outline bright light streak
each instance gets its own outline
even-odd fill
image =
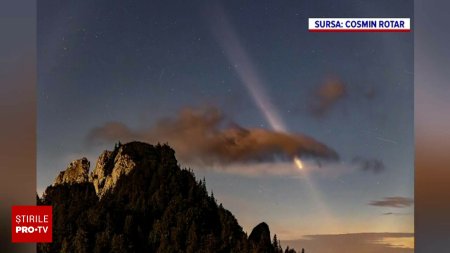
[[[295,156],[293,160],[298,169],[301,170],[303,169],[303,164],[301,160],[296,156]]]
[[[217,28],[212,29],[225,52],[230,63],[234,65],[236,71],[241,81],[242,82],[261,112],[269,123],[273,130],[283,132],[288,132],[286,126],[268,97],[263,87],[265,86],[262,79],[259,76],[254,66],[231,26],[227,19],[225,14],[221,8],[216,8],[216,12],[220,14],[215,17],[219,17],[219,19],[213,19]],[[299,157],[295,155],[294,162],[298,169],[303,169],[303,164]]]
[[[228,20],[226,15],[222,8],[217,3],[209,14],[212,15],[210,20],[212,24],[212,31],[223,49],[226,57],[235,70],[244,86],[247,90],[260,111],[271,126],[273,130],[281,132],[289,132],[280,116],[268,97],[264,89],[264,83],[258,74],[255,66],[242,45]],[[306,182],[310,190],[311,194],[324,218],[330,226],[337,227],[337,223],[323,199],[320,192],[313,181],[309,176],[307,170],[305,170],[302,162],[298,156],[294,156],[293,161],[294,165],[303,173]]]
[[[225,14],[223,10],[220,6],[215,6],[214,12],[216,15],[210,19],[213,26],[212,30],[218,41],[221,45],[225,52],[225,55],[230,63],[234,68],[244,86],[247,90],[253,100],[272,128],[277,131],[283,132],[287,132],[286,126],[268,97],[263,87],[265,86],[263,81],[260,77],[253,63],[240,42]]]

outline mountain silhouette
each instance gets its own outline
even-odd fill
[[[167,145],[152,145],[140,142],[132,142],[125,144],[116,144],[114,151],[106,151],[101,154],[93,171],[89,173],[90,162],[85,158],[74,161],[56,177],[55,182],[45,190],[42,198],[37,198],[38,205],[53,205],[53,243],[38,243],[37,252],[91,253],[110,252],[124,253],[131,252],[140,253],[144,252],[167,253],[178,252],[201,253],[276,253],[281,249],[277,241],[271,242],[269,226],[264,222],[256,226],[248,237],[232,213],[227,210],[207,191],[205,180],[197,180],[191,170],[180,168],[175,157],[175,151]]]

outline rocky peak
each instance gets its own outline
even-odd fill
[[[100,155],[92,172],[89,174],[90,162],[85,158],[72,161],[65,171],[61,171],[54,181],[54,185],[67,183],[71,184],[88,182],[92,183],[97,194],[100,198],[107,192],[113,189],[122,175],[127,175],[136,168],[138,162],[143,167],[149,166],[148,165],[149,160],[155,159],[155,147],[149,144],[138,142],[131,142],[123,145],[119,143],[115,147],[113,151],[106,150]],[[174,160],[176,166],[176,160],[174,156],[174,151],[169,147],[163,146],[161,147],[171,149],[171,152],[167,152],[170,157],[162,157],[157,159],[165,159],[169,161]]]
[[[66,169],[66,170],[60,172],[58,176],[55,178],[54,183],[53,185],[64,184],[71,184],[88,182],[89,180],[89,173],[90,163],[87,158],[83,157],[82,159],[78,159],[71,162]]]
[[[112,151],[105,151],[100,155],[95,168],[92,172],[90,176],[90,180],[93,184],[96,192],[99,197],[101,197],[108,191],[114,188],[117,182],[122,175],[127,175],[135,168],[136,164],[130,155],[125,152],[125,145],[119,145]]]
[[[272,253],[272,247],[269,226],[264,222],[262,222],[255,227],[248,238],[255,252],[262,253]]]

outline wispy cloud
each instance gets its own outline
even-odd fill
[[[409,213],[405,213],[389,212],[384,212],[383,215],[385,216],[389,216],[391,215],[396,216],[411,215],[413,214]]]
[[[352,234],[342,234],[320,235],[311,235],[305,236],[300,240],[282,241],[283,247],[288,246],[293,247],[298,250],[305,249],[305,252],[324,253],[334,253],[338,252],[357,253],[414,253],[414,233],[354,233]]]
[[[304,178],[304,173],[312,173],[324,178],[335,179],[345,174],[351,173],[356,170],[344,163],[337,162],[321,164],[320,166],[314,161],[303,161],[304,168],[300,170],[296,167],[294,163],[290,161],[271,161],[256,163],[239,163],[223,165],[216,165],[205,168],[218,173],[232,174],[252,178],[256,178],[268,176],[298,178]]]
[[[377,200],[373,201],[370,202],[369,205],[383,207],[403,208],[412,206],[414,204],[414,200],[411,198],[395,196],[396,197],[387,197],[381,200]]]
[[[343,81],[337,77],[328,77],[320,86],[315,92],[313,102],[311,106],[311,111],[314,116],[320,117],[325,116],[332,107],[347,94],[347,89]]]
[[[352,161],[353,164],[357,166],[359,170],[367,172],[371,172],[375,174],[379,174],[385,170],[385,167],[383,161],[378,159],[359,157],[355,157]]]

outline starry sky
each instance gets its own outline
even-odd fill
[[[311,17],[413,17],[412,1],[163,1],[38,1],[38,141],[37,168],[38,192],[42,192],[72,160],[85,156],[94,164],[101,150],[112,149],[115,142],[135,139],[174,143],[182,167],[192,167],[199,179],[205,176],[208,188],[223,205],[234,213],[246,232],[262,221],[266,221],[276,235],[285,240],[295,240],[307,235],[359,233],[413,233],[413,33],[308,33],[306,20]],[[208,141],[189,142],[190,138],[203,140],[202,132],[205,128],[218,138],[234,136],[236,129],[250,133],[253,138],[266,140],[264,152],[249,145],[248,154],[238,156],[205,150]],[[190,134],[171,134],[161,130],[161,125],[176,129],[177,125],[184,125]],[[301,171],[294,166],[290,145],[294,145],[304,167]],[[192,122],[204,124],[192,131]],[[245,144],[248,139],[237,140]],[[336,157],[329,159],[331,151]]]

